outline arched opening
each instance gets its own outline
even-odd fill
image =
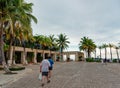
[[[15,63],[17,64],[21,64],[21,52],[20,51],[16,51],[15,54]]]
[[[73,55],[70,55],[70,61],[75,61],[75,54],[71,54]]]
[[[36,56],[37,62],[41,62],[43,59],[43,57],[41,53],[37,53],[37,58]]]
[[[67,60],[67,56],[65,55],[63,55],[63,61],[66,61]]]

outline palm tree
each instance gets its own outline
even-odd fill
[[[56,39],[56,41],[60,49],[60,59],[63,60],[63,55],[62,54],[64,49],[68,48],[68,44],[70,43],[68,40],[67,35],[61,33],[61,34],[58,35],[58,39]]]
[[[96,48],[94,51],[95,57],[94,57],[96,60]]]
[[[51,50],[53,50],[57,44],[56,43],[56,37],[55,39],[54,35],[49,35],[49,39],[50,38],[52,44],[51,45],[50,47],[49,45],[50,53],[51,55]]]
[[[44,36],[44,40],[43,43],[44,49],[48,49],[48,51],[51,46],[52,48],[52,43],[51,39],[47,36]]]
[[[98,46],[98,47],[100,50],[100,60],[101,58],[101,52],[102,46]]]
[[[117,56],[118,62],[119,60],[119,55],[118,51],[119,47],[117,46],[115,46]]]
[[[30,3],[25,3],[24,0],[0,0],[1,7],[0,8],[0,21],[1,27],[0,25],[1,31],[0,36],[1,36],[0,38],[1,42],[0,40],[1,44],[0,42],[1,46],[0,44],[1,53],[3,61],[4,62],[4,53],[2,53],[3,51],[2,46],[3,48],[2,37],[3,33],[4,29],[3,31],[4,27],[3,26],[6,21],[9,22],[9,28],[7,29],[11,29],[9,31],[9,37],[11,38],[10,43],[10,49],[11,51],[11,47],[13,43],[13,41],[15,37],[15,32],[14,34],[15,28],[15,23],[18,21],[22,26],[22,28],[25,27],[27,28],[31,26],[31,19],[33,19],[36,23],[37,21],[37,20],[32,14],[31,16],[32,9],[32,5],[34,4]],[[4,63],[5,66],[6,68],[6,66]]]
[[[27,40],[28,37],[25,37],[29,35],[27,34],[30,34],[32,29],[31,28],[31,23],[30,23],[32,19],[35,23],[37,23],[37,19],[32,15],[31,16],[32,9],[32,5],[34,4],[30,3],[25,3],[24,0],[13,0],[14,7],[13,5],[9,10],[10,11],[9,13],[13,23],[12,25],[13,27],[13,33],[11,37],[11,34],[10,36],[8,32],[7,36],[8,34],[10,41],[10,46],[9,51],[10,53],[11,51],[11,47],[14,42],[15,38],[20,39],[18,40],[23,41]],[[11,54],[9,53],[9,57],[12,58]]]
[[[113,46],[113,44],[109,44],[108,46],[110,49],[111,60],[112,62],[112,50],[111,50]]]
[[[48,48],[52,46],[52,42],[50,38],[46,36],[42,35],[37,35],[33,37],[35,38],[35,42],[38,46],[39,43],[41,45],[41,49],[50,49]]]
[[[33,35],[31,33],[28,37],[28,40],[23,42],[24,43],[25,43],[25,46],[29,48],[33,48],[31,49],[35,48],[35,39]],[[23,45],[24,45],[24,44],[23,44]]]
[[[4,67],[5,72],[7,73],[11,73],[11,71],[9,69],[7,64],[6,63],[4,55],[4,51],[3,46],[4,46],[3,37],[4,29],[6,28],[5,25],[6,27],[5,22],[7,22],[8,20],[10,27],[9,26],[10,31],[9,34],[12,34],[13,30],[12,31],[13,28],[12,23],[12,19],[11,21],[10,15],[8,11],[9,11],[9,8],[11,8],[12,2],[12,0],[0,0],[0,58]]]
[[[81,40],[79,44],[79,49],[87,52],[88,57],[91,57],[91,52],[93,52],[96,48],[96,46],[92,39],[87,38],[89,37],[84,37],[82,38],[81,39]]]
[[[107,58],[107,49],[108,45],[107,44],[103,44],[102,47],[103,48],[105,49],[105,61]]]

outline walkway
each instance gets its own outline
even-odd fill
[[[90,63],[78,62],[74,62],[60,63],[56,62],[54,68],[54,75],[52,76],[51,83],[47,84],[47,82],[43,88],[116,88],[120,88],[120,64],[109,64],[105,65],[101,63]],[[32,65],[26,68],[32,68],[32,71],[23,76],[18,80],[7,85],[1,88],[42,88],[41,86],[41,82],[38,79],[39,69],[39,65]]]

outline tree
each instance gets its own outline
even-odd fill
[[[119,55],[118,51],[119,47],[117,46],[115,46],[117,56],[118,62],[119,60]]]
[[[35,36],[34,37],[36,41],[37,42],[35,42],[38,46],[40,43],[41,49],[50,49],[48,48],[52,46],[52,42],[50,38],[46,36],[42,35],[37,35]]]
[[[16,35],[15,30],[16,32],[15,28],[16,30],[15,26],[17,22],[22,25],[22,30],[23,28],[23,27],[30,28],[31,24],[31,19],[33,19],[36,23],[37,21],[37,20],[32,14],[31,16],[32,9],[32,5],[34,4],[30,3],[23,2],[25,1],[23,0],[0,0],[1,7],[0,8],[0,25],[1,23],[0,27],[1,31],[0,35],[1,37],[0,36],[1,43],[0,47],[1,51],[1,56],[2,54],[1,58],[3,61],[4,63],[4,54],[3,56],[4,52],[2,48],[3,46],[2,40],[3,42],[2,38],[3,40],[2,35],[3,37],[3,32],[6,27],[5,22],[6,22],[10,23],[6,26],[10,26],[8,28],[9,31],[7,35],[6,33],[8,39],[8,35],[10,39],[11,37],[10,44],[10,48],[11,50],[12,43],[13,45],[13,41],[15,38],[15,33]],[[4,64],[6,68],[7,65]],[[12,51],[9,50],[9,51],[10,52]],[[12,54],[8,54],[10,55]]]
[[[60,33],[62,34],[59,34],[57,39],[56,40],[57,43],[60,49],[60,59],[63,60],[63,55],[62,57],[63,50],[69,47],[68,45],[70,42],[68,40],[67,35]]]
[[[91,56],[91,52],[93,52],[96,48],[96,46],[92,39],[87,38],[89,37],[84,37],[82,38],[81,39],[81,40],[79,44],[79,49],[84,51],[87,52],[88,58],[92,57]]]
[[[98,46],[98,47],[100,50],[100,60],[101,58],[101,52],[102,46]]]
[[[111,60],[112,62],[112,48],[114,45],[109,43],[108,48],[109,46],[110,50]]]
[[[95,57],[94,57],[96,60],[96,48],[94,51]]]
[[[9,13],[12,20],[12,24],[11,24],[13,27],[13,34],[11,35],[9,35],[9,33],[7,33],[7,36],[10,36],[8,37],[6,38],[9,38],[10,42],[10,45],[9,52],[12,52],[11,51],[12,44],[13,46],[14,44],[15,39],[17,39],[21,42],[23,41],[27,41],[28,40],[28,36],[31,36],[28,34],[32,34],[31,21],[32,20],[36,23],[37,23],[37,19],[31,14],[32,12],[32,5],[34,4],[30,3],[27,3],[23,1],[25,0],[13,0],[11,8],[9,8],[8,13]],[[9,57],[11,60],[12,56],[11,56],[12,54],[10,53],[9,53]],[[14,58],[14,52],[13,54],[13,58]]]
[[[52,43],[50,47],[49,46],[50,51],[55,49],[56,44],[57,46],[56,39],[54,36],[55,35],[49,35],[49,37],[51,41],[51,43]]]
[[[40,49],[42,49],[42,44],[44,37],[43,35],[36,35],[34,36],[33,36],[35,40],[35,48]]]
[[[103,44],[102,47],[103,48],[105,49],[105,61],[107,58],[107,49],[108,45],[107,44]]]
[[[9,34],[12,34],[13,32],[12,20],[10,16],[10,14],[8,14],[8,11],[10,7],[11,9],[12,1],[13,0],[0,0],[0,58],[2,62],[4,69],[6,73],[11,73],[11,71],[9,69],[7,64],[6,63],[5,59],[3,46],[4,46],[3,38],[4,30],[6,27],[5,22],[8,21],[10,26],[9,28],[10,30]]]

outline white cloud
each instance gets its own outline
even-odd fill
[[[34,3],[33,11],[33,15],[35,15],[38,19],[38,24],[36,24],[32,23],[33,31],[34,34],[44,34],[46,35],[53,34],[57,35],[61,33],[65,33],[69,38],[71,43],[70,45],[72,50],[73,48],[72,46],[77,47],[80,40],[83,36],[86,36],[92,39],[98,44],[109,43],[116,43],[120,42],[119,40],[120,34],[120,10],[119,12],[120,4],[119,6],[120,1],[118,0],[28,0],[26,1]]]

